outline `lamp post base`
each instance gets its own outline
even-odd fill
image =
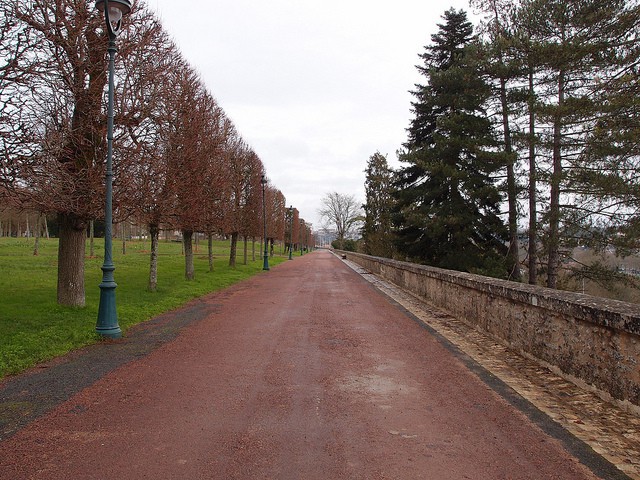
[[[115,294],[116,282],[104,282],[99,286],[101,290],[97,324],[96,327],[96,333],[102,336],[110,338],[121,338],[123,335],[118,323],[116,308]]]
[[[270,270],[268,259],[268,254],[265,253],[264,258],[263,266],[263,270]]]

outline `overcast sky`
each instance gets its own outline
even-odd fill
[[[412,96],[408,93],[421,78],[415,68],[421,54],[447,8],[465,9],[471,15],[467,0],[395,0],[391,1],[365,0],[147,0],[192,66],[200,73],[205,83],[240,133],[262,159],[271,181],[301,213],[301,217],[320,227],[318,211],[324,194],[334,191],[354,195],[364,204],[364,171],[368,158],[377,151],[386,154],[391,166],[397,166],[396,151],[406,139]]]

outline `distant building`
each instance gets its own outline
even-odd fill
[[[326,247],[330,246],[333,241],[337,238],[337,231],[325,228],[318,230],[314,231],[314,237],[316,240],[316,246],[321,247]]]

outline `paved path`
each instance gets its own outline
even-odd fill
[[[85,379],[76,385],[82,390],[53,396],[65,401],[0,442],[0,479],[421,479],[572,479],[619,478],[615,470],[589,449],[572,449],[577,458],[568,453],[567,446],[576,439],[565,433],[550,434],[543,414],[538,420],[520,410],[507,393],[442,338],[423,328],[414,318],[329,252],[319,251],[281,265],[225,291],[207,297],[154,323],[138,328],[122,341],[89,349],[45,370],[51,379],[59,372]],[[6,391],[13,388],[20,396],[39,383],[35,372],[1,386]],[[85,375],[92,364],[82,359],[95,354],[118,357],[99,373]],[[175,324],[185,325],[178,334],[166,336],[165,331],[176,331]],[[59,378],[59,385],[67,385],[69,378]]]

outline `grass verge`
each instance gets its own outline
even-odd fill
[[[38,257],[33,255],[34,239],[0,238],[0,378],[20,372],[38,363],[64,354],[74,349],[99,341],[100,337],[95,332],[99,298],[103,246],[102,239],[96,239],[95,252],[99,252],[95,258],[86,257],[85,274],[86,306],[82,308],[62,307],[56,301],[58,239],[41,239]],[[149,242],[136,241],[127,243],[126,255],[122,254],[121,242],[114,242],[115,279],[117,283],[116,296],[118,319],[123,332],[133,325],[140,323],[184,304],[191,299],[222,289],[262,271],[262,259],[256,250],[256,261],[251,260],[251,245],[248,265],[243,265],[242,244],[239,245],[237,266],[234,270],[228,266],[229,242],[216,242],[214,249],[214,272],[209,272],[207,245],[202,243],[194,256],[196,279],[187,283],[184,278],[184,259],[179,242],[161,242],[159,248],[158,273],[158,291],[153,293],[147,290],[149,270]],[[283,256],[275,256],[269,260],[272,267],[287,259]]]

